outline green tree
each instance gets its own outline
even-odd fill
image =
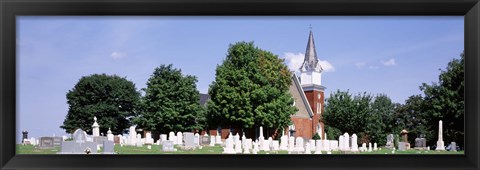
[[[291,75],[283,60],[270,52],[258,48],[254,46],[253,42],[239,42],[230,46],[226,57],[222,64],[217,66],[215,81],[210,85],[209,92],[211,99],[208,103],[208,119],[211,127],[224,126],[222,127],[245,128],[256,128],[260,126],[275,129],[282,129],[290,123],[290,116],[296,112],[296,108],[292,106],[293,100],[288,90],[291,82]]]
[[[73,89],[69,90],[66,96],[69,109],[62,126],[59,126],[68,133],[73,133],[78,127],[90,133],[94,122],[93,117],[97,117],[97,122],[100,126],[100,132],[106,133],[110,127],[114,134],[123,133],[130,126],[130,122],[128,118],[135,115],[135,110],[140,98],[140,94],[136,89],[134,83],[124,78],[115,75],[97,74],[93,74],[93,75],[81,77]]]
[[[399,134],[401,130],[406,129],[409,133],[408,138],[410,143],[414,146],[414,139],[419,136],[423,134],[428,141],[433,141],[433,135],[431,131],[432,126],[428,124],[429,116],[425,110],[425,103],[423,97],[420,95],[412,95],[407,99],[403,105],[399,104],[397,106],[395,109],[394,118],[394,123],[395,127],[393,129],[393,134]]]
[[[325,111],[323,115],[324,122],[328,125],[337,129],[344,133],[346,132],[350,134],[361,132],[358,130],[364,131],[367,124],[367,116],[370,112],[370,108],[371,96],[366,94],[366,93],[353,96],[347,91],[342,91],[338,90],[331,94],[329,98],[327,98],[325,106]],[[338,136],[334,137],[338,139]]]
[[[424,82],[420,88],[425,94],[426,110],[430,116],[429,117],[428,122],[436,137],[438,134],[438,121],[443,120],[443,133],[444,141],[449,142],[455,141],[462,147],[464,143],[464,89],[465,82],[464,77],[464,70],[465,56],[463,51],[460,55],[460,59],[454,59],[448,63],[446,70],[440,70],[440,72],[438,83],[434,82],[430,85],[425,83]],[[436,140],[430,141],[433,144]]]
[[[147,130],[158,131],[161,133],[167,133],[171,131],[191,131],[203,129],[205,118],[205,112],[199,103],[200,94],[196,87],[197,80],[195,76],[183,75],[182,74],[180,69],[175,69],[171,64],[167,66],[161,65],[156,68],[147,83],[147,88],[142,90],[145,90],[145,95],[141,101],[142,108],[141,113],[133,120],[138,126]]]
[[[364,92],[353,96],[347,91],[342,91],[338,90],[331,94],[329,98],[326,99],[325,111],[323,115],[324,121],[327,126],[327,133],[334,133],[335,140],[340,135],[345,132],[351,134],[356,133],[361,143],[375,142],[382,146],[386,141],[386,134],[391,133],[393,126],[389,124],[393,121],[395,104],[391,102],[390,98],[384,94],[381,94],[374,97]]]
[[[375,98],[371,104],[371,111],[367,117],[368,118],[368,122],[366,126],[366,133],[370,135],[370,139],[376,142],[380,145],[385,145],[386,141],[387,133],[392,133],[394,127],[391,123],[393,122],[395,109],[395,105],[387,95],[383,94],[378,94]]]

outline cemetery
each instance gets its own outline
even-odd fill
[[[199,135],[198,133],[186,132],[171,132],[168,134],[161,134],[159,140],[155,141],[148,131],[143,139],[135,130],[135,126],[130,127],[130,131],[128,135],[114,135],[110,130],[106,136],[101,136],[98,132],[99,126],[96,121],[96,117],[94,117],[93,134],[89,135],[81,129],[77,129],[72,135],[72,138],[62,137],[40,137],[38,141],[34,138],[28,139],[28,132],[24,131],[23,134],[24,139],[22,144],[17,145],[18,154],[328,154],[440,154],[463,154],[463,151],[457,151],[455,142],[452,142],[451,148],[447,151],[444,146],[442,136],[442,121],[439,122],[439,134],[436,149],[432,150],[424,144],[426,139],[421,138],[415,139],[415,148],[411,148],[406,136],[407,130],[402,130],[402,141],[395,144],[393,140],[392,134],[388,135],[387,139],[387,146],[378,147],[376,143],[368,143],[368,149],[366,143],[362,143],[360,148],[359,148],[357,135],[345,133],[337,139],[331,140],[307,140],[301,137],[286,136],[284,133],[279,140],[273,140],[271,136],[265,140],[262,130],[258,139],[246,138],[244,133],[241,137],[237,132],[234,136],[231,132],[226,139],[218,139],[220,136]]]
[[[205,94],[203,102],[198,103],[199,94],[194,85],[194,77],[183,77],[179,70],[163,65],[157,68],[149,81],[143,102],[148,103],[138,107],[135,102],[113,104],[109,107],[97,104],[106,100],[111,102],[140,100],[140,94],[136,92],[133,83],[105,75],[95,75],[85,78],[100,79],[110,79],[117,81],[119,87],[130,87],[130,89],[118,92],[117,97],[97,96],[85,97],[83,90],[90,91],[91,84],[87,84],[85,89],[80,88],[70,91],[68,96],[79,96],[84,97],[81,101],[93,99],[83,106],[73,105],[78,108],[70,110],[62,127],[71,136],[45,136],[28,138],[28,131],[23,131],[22,143],[17,145],[17,154],[207,154],[314,154],[318,155],[345,154],[464,154],[463,149],[459,149],[457,145],[463,145],[463,134],[453,127],[451,120],[440,118],[432,118],[428,115],[417,115],[416,105],[401,105],[395,106],[386,95],[380,96],[358,95],[353,97],[346,92],[338,91],[326,99],[324,95],[325,88],[321,82],[321,74],[323,70],[316,53],[312,31],[310,31],[304,62],[299,69],[300,75],[291,74],[279,60],[268,61],[284,68],[282,76],[272,78],[261,74],[255,75],[246,70],[266,68],[257,68],[256,59],[239,65],[247,65],[255,68],[229,68],[228,64],[221,71],[233,77],[243,77],[230,70],[241,69],[252,76],[252,81],[262,77],[257,84],[239,88],[239,84],[227,85],[220,83],[211,85],[211,96]],[[242,42],[231,46],[229,51],[249,49],[253,56],[265,52],[248,43]],[[240,91],[232,92],[232,89],[248,89],[259,86],[265,91]],[[127,118],[134,110],[135,105],[140,112],[137,117]],[[130,99],[119,99],[119,96],[136,96]],[[274,88],[271,84],[277,84],[282,82],[283,86]],[[242,61],[247,60],[239,56],[239,58],[226,58]],[[72,98],[72,103],[79,103],[79,98]],[[173,87],[179,84],[191,84],[184,87]],[[421,110],[422,114],[435,111],[431,110]],[[217,80],[224,83],[235,80]],[[414,96],[407,100],[420,100]],[[154,83],[173,81],[159,85]],[[445,121],[448,129],[443,131]],[[105,91],[101,85],[98,91]],[[238,103],[249,105],[239,107]],[[278,70],[265,70],[270,73]],[[112,116],[108,114],[117,114],[121,116]],[[104,108],[112,108],[106,112]],[[167,79],[163,77],[176,77]],[[103,100],[92,100],[99,98]]]

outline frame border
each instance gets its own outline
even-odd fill
[[[326,0],[232,0],[228,1],[216,0],[142,0],[138,1],[127,0],[3,0],[0,3],[0,45],[0,151],[0,169],[53,169],[57,168],[120,169],[158,168],[165,169],[264,169],[371,169],[427,169],[431,168],[440,169],[479,169],[480,156],[479,135],[480,124],[479,113],[479,77],[480,5],[477,0]],[[209,16],[308,16],[331,15],[385,15],[390,16],[405,15],[409,16],[420,15],[463,15],[465,20],[465,53],[466,57],[465,70],[466,83],[465,94],[465,144],[465,155],[397,155],[393,156],[373,155],[330,155],[326,156],[300,155],[291,156],[287,155],[157,155],[153,156],[137,155],[15,155],[15,142],[16,112],[16,17],[21,15],[81,15],[88,16],[105,15],[120,16],[169,15],[188,16],[192,15]]]

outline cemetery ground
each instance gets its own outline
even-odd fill
[[[174,152],[165,152],[161,151],[161,146],[157,145],[152,145],[150,150],[145,144],[143,147],[129,146],[121,146],[116,144],[114,148],[115,152],[120,155],[125,154],[222,154],[223,149],[220,145],[212,146],[203,146],[200,150],[200,148],[193,150],[182,150],[180,147],[174,146],[178,150]],[[16,148],[17,154],[55,154],[60,151],[60,147],[56,147],[51,149],[39,149],[32,145],[27,145],[17,144]],[[452,151],[437,151],[433,150],[425,151],[410,149],[411,150],[401,151],[395,150],[394,154],[449,154],[464,154],[464,151],[450,152]],[[370,152],[363,152],[349,153],[352,154],[367,154],[365,155],[374,154],[392,154],[392,150],[390,149],[381,148],[381,150],[374,151]],[[273,151],[267,152],[263,151],[259,151],[258,154],[288,154],[288,151],[279,151],[275,152]],[[332,154],[344,154],[340,151],[332,151]],[[322,154],[326,154],[326,152],[322,152]],[[102,153],[102,150],[98,151]]]

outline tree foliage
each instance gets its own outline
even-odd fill
[[[464,73],[465,56],[463,51],[460,55],[460,59],[456,58],[449,62],[445,70],[440,70],[438,82],[434,82],[430,84],[423,83],[420,88],[425,94],[424,101],[425,99],[425,110],[429,116],[427,117],[428,123],[433,126],[431,130],[435,137],[438,136],[438,124],[439,120],[443,120],[443,140],[449,142],[454,141],[463,146],[464,140],[464,121],[465,107],[464,97],[465,93],[464,88],[465,84]],[[430,142],[436,142],[433,138]]]
[[[254,46],[253,42],[240,42],[230,46],[226,57],[222,64],[217,66],[215,81],[210,85],[209,92],[211,99],[208,103],[208,119],[211,127],[222,126],[241,128],[252,128],[261,126],[276,129],[281,129],[288,125],[290,121],[290,116],[296,112],[296,108],[292,106],[293,100],[288,90],[291,82],[291,74],[288,69],[280,58],[272,53],[258,48]]]
[[[358,137],[359,135],[362,142],[376,142],[381,145],[385,143],[386,134],[390,132],[392,126],[388,124],[392,121],[392,119],[394,112],[394,105],[388,96],[381,94],[374,97],[364,92],[353,96],[347,91],[343,91],[337,90],[337,92],[332,93],[326,101],[325,111],[323,115],[324,121],[327,125],[327,133],[335,133],[335,139],[344,132],[351,134],[356,133]],[[336,133],[341,132],[340,135]]]
[[[197,80],[195,76],[183,75],[182,74],[180,69],[176,69],[171,65],[161,65],[155,69],[147,83],[147,88],[142,90],[146,91],[141,103],[141,113],[133,120],[138,126],[147,130],[158,131],[161,133],[167,133],[171,131],[179,132],[180,131],[191,131],[203,129],[205,118],[204,111],[199,102],[200,97],[199,92],[196,88],[196,84]]]
[[[113,76],[104,74],[93,74],[93,75],[81,77],[73,89],[69,90],[66,96],[69,109],[65,119],[61,127],[68,133],[73,133],[78,127],[88,132],[91,132],[94,121],[93,117],[96,116],[98,120],[97,121],[100,127],[100,132],[106,133],[110,127],[114,134],[123,133],[130,125],[128,118],[135,115],[135,110],[140,98],[140,93],[136,89],[134,83],[124,78],[114,75]]]

